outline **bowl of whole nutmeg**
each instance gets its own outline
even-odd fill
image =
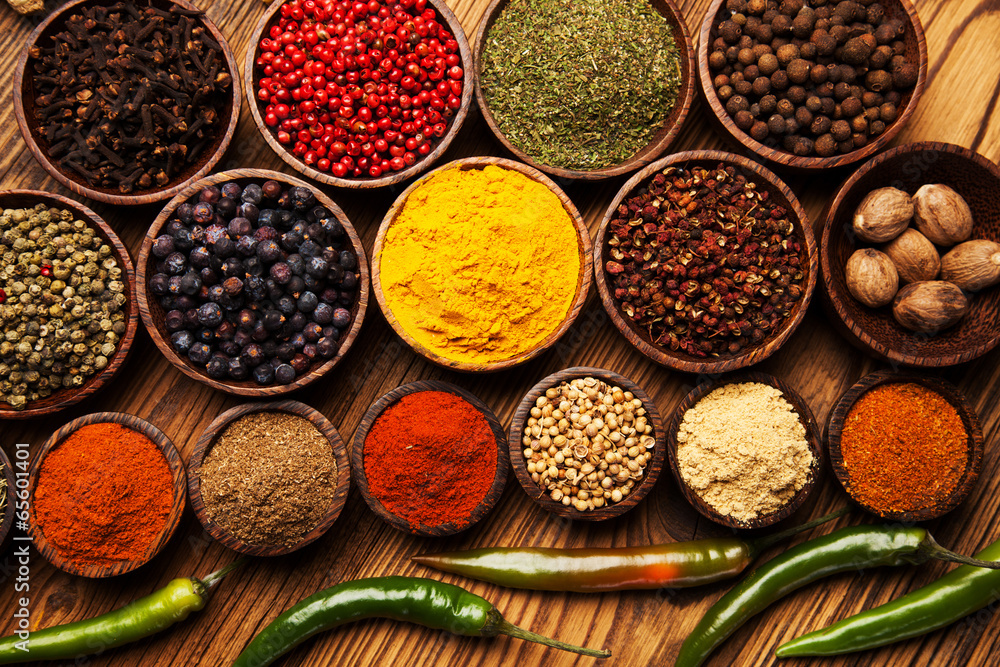
[[[883,359],[910,366],[939,367],[965,362],[983,355],[1000,343],[1000,329],[996,325],[1000,302],[1000,203],[995,196],[1000,186],[1000,168],[982,156],[961,146],[934,142],[923,142],[898,147],[871,159],[843,184],[824,212],[824,226],[820,244],[821,275],[831,320],[851,342]]]

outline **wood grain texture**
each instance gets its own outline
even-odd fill
[[[729,530],[702,518],[683,498],[671,476],[664,474],[644,502],[617,520],[594,523],[562,520],[538,508],[516,484],[509,484],[493,512],[470,530],[443,539],[409,536],[388,526],[370,511],[357,492],[350,493],[340,519],[324,537],[289,556],[253,560],[220,584],[206,608],[162,634],[90,659],[92,667],[227,666],[252,637],[283,610],[324,587],[359,577],[389,575],[433,576],[463,586],[491,600],[513,623],[563,640],[610,648],[615,654],[605,665],[671,664],[687,634],[729,586],[588,595],[512,590],[434,572],[408,561],[418,553],[490,546],[600,547],[635,546],[731,534]],[[292,395],[323,412],[349,443],[365,411],[381,394],[413,380],[444,379],[478,395],[507,426],[519,400],[541,378],[560,369],[584,365],[614,369],[642,386],[665,415],[702,379],[652,364],[620,335],[594,293],[564,336],[543,354],[520,366],[491,374],[463,374],[436,366],[410,351],[378,313],[368,316],[354,347],[334,372]],[[897,597],[938,578],[953,566],[937,563],[843,574],[799,591],[750,621],[720,647],[707,665],[761,667],[958,667],[994,664],[1000,654],[1000,619],[995,606],[938,632],[878,650],[825,660],[776,660],[773,651],[781,642]],[[931,66],[921,104],[893,143],[933,140],[966,146],[995,162],[1000,158],[1000,59],[992,58],[1000,28],[1000,5],[994,0],[916,0],[915,5],[925,29]],[[102,392],[53,419],[0,422],[0,442],[9,455],[21,441],[35,451],[63,421],[92,410],[118,410],[138,415],[161,427],[187,461],[199,436],[216,416],[242,400],[196,382],[167,362],[142,330],[120,376]],[[286,666],[421,664],[452,665],[542,664],[559,666],[600,664],[506,638],[479,641],[393,621],[363,621],[317,636],[286,657]],[[30,551],[31,628],[40,628],[97,616],[156,590],[175,577],[206,574],[235,559],[235,554],[213,540],[189,511],[165,551],[140,571],[101,581],[64,574]],[[1000,537],[1000,456],[995,448],[1000,429],[1000,350],[995,348],[972,363],[925,371],[956,384],[980,415],[986,444],[980,480],[960,508],[926,525],[944,547],[971,554]],[[863,376],[886,365],[846,343],[820,308],[811,306],[798,330],[781,349],[755,367],[793,385],[823,424],[840,395]],[[0,5],[0,91],[0,188],[24,187],[69,193],[37,164],[20,137],[13,118],[11,95],[13,61],[34,23]],[[329,192],[350,217],[369,255],[381,220],[402,188],[399,184],[378,190]],[[241,63],[249,46],[249,32],[266,9],[263,3],[196,0],[227,37]],[[234,140],[218,168],[253,166],[293,172],[261,140],[248,110],[243,110]],[[851,171],[844,168],[808,174],[781,174],[819,232],[822,208]],[[712,126],[703,100],[696,100],[672,150],[725,149],[753,155]],[[611,200],[626,178],[595,182],[559,181],[594,235]],[[121,208],[95,203],[135,257],[160,206]],[[475,111],[441,160],[506,153]],[[787,523],[818,516],[849,501],[831,475]],[[9,540],[0,555],[0,610],[16,608],[16,543]],[[471,36],[488,6],[487,0],[447,0]],[[710,0],[681,0],[677,3],[689,26],[699,26]],[[812,534],[871,519],[858,512]],[[11,634],[17,625],[9,613],[0,616],[0,634]]]
[[[97,412],[79,417],[60,428],[33,454],[29,477],[28,495],[33,499],[45,457],[79,429],[88,425],[104,423],[116,423],[145,436],[163,453],[172,477],[172,504],[165,524],[159,535],[149,545],[140,558],[120,561],[110,564],[83,563],[64,557],[44,536],[44,526],[37,523],[33,504],[29,509],[30,533],[35,546],[42,557],[58,568],[69,574],[92,578],[103,578],[127,574],[146,564],[156,556],[170,540],[178,527],[186,504],[186,493],[187,483],[183,461],[170,439],[160,430],[145,420],[129,414],[116,412]]]
[[[983,435],[977,414],[961,392],[952,384],[939,378],[917,375],[912,372],[882,370],[865,376],[849,389],[836,404],[830,414],[826,428],[830,465],[838,481],[854,502],[869,512],[888,520],[906,522],[926,521],[940,517],[954,510],[968,495],[977,482],[981,470],[984,451]],[[851,475],[844,463],[841,446],[841,438],[844,422],[857,401],[868,391],[876,387],[895,383],[916,383],[944,397],[958,412],[967,435],[967,455],[962,475],[953,491],[933,505],[919,511],[895,512],[876,509],[859,500],[851,494]]]
[[[351,464],[359,491],[371,510],[383,520],[397,529],[410,534],[431,537],[443,537],[467,530],[484,518],[495,506],[500,499],[510,471],[510,460],[506,455],[506,435],[502,425],[492,410],[475,395],[453,384],[437,380],[425,380],[406,384],[388,392],[373,403],[362,419],[355,434],[351,460]],[[482,414],[493,433],[497,459],[493,481],[482,500],[464,520],[431,526],[411,523],[404,518],[388,510],[370,490],[365,469],[364,443],[372,426],[385,411],[405,396],[426,391],[440,391],[459,396]]]
[[[195,515],[212,538],[234,551],[253,556],[270,557],[287,555],[312,543],[324,535],[332,526],[341,513],[350,489],[350,464],[344,443],[338,431],[320,412],[301,402],[292,400],[247,403],[236,406],[219,415],[202,433],[187,464],[187,490]],[[209,516],[202,497],[200,470],[205,458],[225,430],[232,424],[246,415],[260,412],[288,413],[309,420],[327,440],[331,448],[336,466],[336,485],[333,498],[329,508],[315,527],[302,536],[299,542],[288,545],[250,544],[233,535],[223,526]]]

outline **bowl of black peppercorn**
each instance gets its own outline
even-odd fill
[[[172,364],[188,376],[223,392],[246,396],[275,396],[299,389],[330,371],[344,356],[358,334],[367,307],[369,284],[367,260],[360,239],[344,213],[329,197],[303,181],[278,172],[255,169],[238,169],[215,174],[196,182],[177,195],[154,220],[143,243],[137,263],[138,300],[141,317],[155,344]]]

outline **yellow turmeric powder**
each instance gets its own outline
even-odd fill
[[[387,306],[401,326],[421,345],[445,359],[480,364],[504,361],[532,350],[557,329],[572,307],[577,289],[583,253],[573,221],[559,199],[546,186],[513,169],[490,165],[482,169],[449,168],[432,175],[411,192],[385,235],[380,263],[381,283]]]

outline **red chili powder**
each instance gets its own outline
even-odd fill
[[[497,461],[495,435],[482,413],[461,397],[442,391],[424,391],[404,396],[375,420],[364,442],[364,468],[370,492],[388,510],[412,524],[433,527],[449,522],[465,523],[471,512],[485,497],[494,479]]]

